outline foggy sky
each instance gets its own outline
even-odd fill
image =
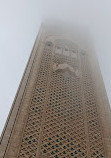
[[[50,0],[4,0],[0,2],[0,133],[2,130],[5,122],[16,93],[18,87],[23,73],[29,56],[35,40],[37,34],[40,26],[43,21],[47,19],[51,19],[55,20],[66,21],[79,26],[87,28],[91,32],[92,38],[98,58],[99,62],[106,88],[110,103],[111,105],[111,44],[111,1],[109,0]]]

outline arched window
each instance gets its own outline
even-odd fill
[[[47,41],[46,44],[46,46],[53,46],[53,43],[51,41]]]
[[[63,55],[68,56],[70,56],[70,53],[68,48],[64,48],[63,51]]]
[[[62,47],[58,46],[56,46],[55,53],[60,54],[62,54]]]
[[[77,58],[77,51],[75,50],[70,50],[71,57],[73,58]]]

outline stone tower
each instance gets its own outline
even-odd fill
[[[0,158],[111,158],[111,116],[110,109],[102,78],[100,72],[98,64],[91,41],[84,35],[80,31],[76,31],[66,28],[44,25],[40,30],[28,62],[19,87],[12,106],[3,131],[1,137],[0,154]]]

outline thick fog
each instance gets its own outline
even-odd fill
[[[84,27],[91,33],[92,39],[98,58],[105,85],[109,100],[111,104],[111,1],[109,0],[4,0],[0,2],[0,132],[1,132],[5,123],[7,117],[15,95],[23,73],[29,56],[35,40],[37,34],[40,26],[43,21],[47,19],[59,20],[60,22],[65,21],[81,27]]]

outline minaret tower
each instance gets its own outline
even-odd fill
[[[54,25],[43,25],[40,29],[24,73],[15,98],[0,139],[1,144],[0,147],[0,158],[111,158],[111,113],[106,93],[94,49],[87,37],[80,31],[76,29],[70,29],[62,26],[58,27]]]

